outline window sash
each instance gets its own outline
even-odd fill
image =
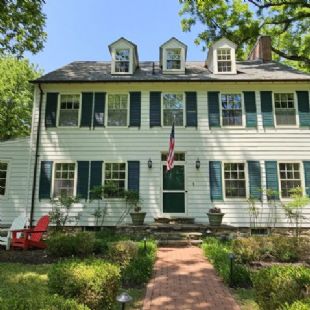
[[[54,178],[54,186],[53,195],[54,197],[58,197],[62,195],[72,196],[74,195],[75,175],[75,163],[56,163],[55,165]]]
[[[59,111],[58,120],[58,125],[61,126],[67,127],[78,126],[79,122],[80,100],[80,95],[78,94],[72,94],[66,95],[68,94],[61,94],[60,97]]]
[[[298,163],[279,163],[280,187],[281,185],[281,197],[284,198],[290,198],[290,190],[294,188],[299,186],[300,188],[302,185],[301,179],[300,164]]]
[[[218,72],[231,72],[232,68],[232,64],[231,49],[228,49],[224,48],[222,49],[218,49],[217,52],[217,56]]]
[[[6,162],[0,162],[0,196],[4,196],[6,192],[7,172],[8,168],[8,163]]]
[[[243,163],[224,163],[224,171],[225,193],[225,197],[228,198],[246,198],[246,185],[245,168],[245,164]]]
[[[116,50],[115,51],[115,72],[124,73],[129,72],[130,58],[129,60],[130,50],[128,49],[118,49]]]
[[[167,69],[171,69],[172,70],[177,69],[181,69],[181,49],[167,49],[166,51],[167,59],[166,64],[167,62]]]
[[[105,180],[104,184],[111,183],[115,185],[117,189],[118,189],[116,193],[105,198],[123,198],[123,193],[126,188],[126,173],[127,175],[126,163],[106,163],[105,166]]]
[[[296,110],[294,97],[294,93],[274,93],[274,99],[275,113],[276,125],[297,125]]]
[[[184,124],[184,108],[185,110],[184,98],[183,94],[163,94],[163,102],[162,106],[163,120],[163,126],[171,126],[174,120],[175,127],[176,126],[183,126]]]
[[[108,105],[107,122],[108,126],[128,126],[128,95],[126,94],[110,94],[108,97]]]
[[[221,96],[222,118],[222,126],[243,126],[243,118],[242,99],[241,94],[222,94]]]

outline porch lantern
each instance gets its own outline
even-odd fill
[[[132,297],[126,292],[125,292],[121,293],[121,294],[117,296],[116,300],[120,303],[122,307],[121,309],[124,310],[127,303],[128,303],[132,301]]]
[[[152,161],[150,158],[148,161],[148,168],[151,169],[152,167]]]
[[[196,168],[196,169],[200,169],[200,161],[198,157],[195,164]]]

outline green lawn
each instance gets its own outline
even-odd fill
[[[0,309],[17,310],[42,310],[41,306],[45,299],[48,299],[50,295],[47,286],[47,274],[51,265],[30,265],[22,264],[2,263],[0,266]],[[141,309],[142,304],[145,291],[144,289],[129,289],[128,292],[134,299],[132,304],[125,309]],[[6,304],[7,299],[11,299],[11,303],[7,305]],[[116,302],[115,306],[115,310],[120,309]],[[22,300],[24,301],[18,305],[18,300]],[[40,301],[35,299],[40,298]]]

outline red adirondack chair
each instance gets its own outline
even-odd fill
[[[30,248],[38,248],[42,249],[46,248],[46,243],[41,240],[44,232],[46,232],[48,227],[49,221],[49,217],[47,214],[46,216],[42,216],[38,221],[36,226],[33,228],[17,230],[12,231],[12,235],[11,246],[14,248],[21,248],[26,250]],[[17,233],[22,233],[21,236],[17,237]]]

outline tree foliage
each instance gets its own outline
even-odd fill
[[[9,54],[19,56],[23,55],[24,51],[29,51],[34,54],[41,50],[42,50],[44,42],[46,38],[46,33],[44,32],[44,28],[46,17],[42,11],[42,7],[45,2],[44,0],[0,0],[0,54]]]
[[[5,140],[11,138],[28,135],[30,133],[33,95],[33,86],[27,81],[37,78],[40,74],[37,68],[30,64],[28,60],[24,59],[19,60],[12,57],[2,57],[0,60],[0,139]]]
[[[239,48],[237,56],[243,60],[250,50],[254,45],[256,40],[259,35],[270,35],[272,38],[272,50],[274,55],[274,59],[282,61],[297,68],[310,72],[310,2],[307,0],[178,0],[182,6],[180,13],[182,20],[181,22],[183,31],[190,31],[195,24],[202,23],[206,29],[200,33],[195,41],[196,44],[203,44],[204,49],[216,40],[224,36],[237,44]]]

